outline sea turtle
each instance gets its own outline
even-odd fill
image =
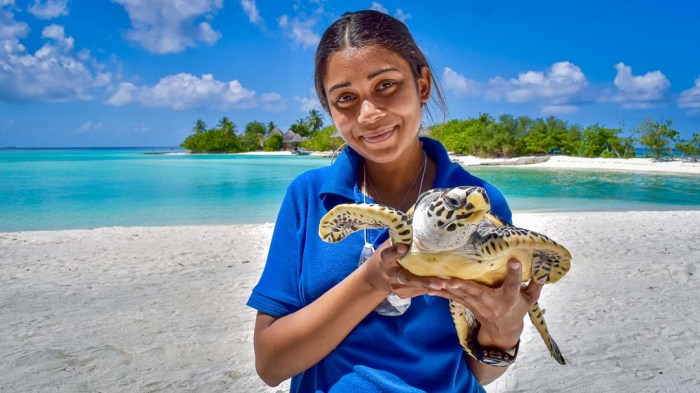
[[[447,278],[454,277],[478,282],[493,287],[499,286],[505,278],[508,260],[515,258],[522,263],[522,281],[532,278],[541,283],[554,283],[567,273],[570,267],[570,254],[567,249],[545,236],[536,232],[509,225],[490,212],[490,203],[486,192],[482,187],[464,186],[448,189],[433,189],[421,194],[413,207],[406,213],[378,204],[343,204],[336,206],[323,217],[319,226],[319,234],[325,242],[338,242],[353,232],[363,229],[388,227],[392,244],[402,243],[410,246],[409,252],[399,260],[400,264],[415,275]],[[469,356],[475,357],[469,343],[469,337],[475,334],[478,324],[470,310],[454,301],[450,301],[450,308],[460,343]],[[552,357],[561,364],[566,364],[562,354],[549,333],[540,307],[536,302],[529,311],[530,319],[542,337]]]

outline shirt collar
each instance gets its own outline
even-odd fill
[[[324,182],[319,195],[322,200],[325,207],[329,209],[340,203],[351,201],[358,202],[358,192],[357,181],[359,168],[364,159],[348,145],[340,154],[330,169],[328,178]],[[422,146],[427,155],[437,163],[437,171],[435,180],[431,188],[437,188],[448,187],[448,180],[456,169],[451,161],[447,152],[443,145],[438,141],[425,137],[421,137]]]

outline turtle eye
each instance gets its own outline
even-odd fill
[[[449,196],[445,196],[444,199],[444,203],[447,208],[454,210],[460,208],[460,204],[458,200],[455,198]]]

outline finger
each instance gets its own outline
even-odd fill
[[[531,279],[527,286],[523,289],[523,293],[526,295],[531,304],[534,304],[539,298],[541,294],[542,289],[544,286],[544,284],[538,282],[534,279]]]
[[[475,299],[479,299],[483,298],[487,290],[487,287],[472,281],[457,279],[451,279],[447,281],[446,290],[451,293],[458,296],[467,296],[471,297]]]
[[[519,261],[512,259],[508,262],[508,269],[506,278],[502,285],[503,288],[506,294],[512,298],[515,298],[519,293],[521,288],[522,266]]]
[[[398,282],[403,285],[409,285],[422,288],[428,291],[445,289],[449,280],[433,277],[427,277],[415,275],[408,270],[402,267],[400,267],[397,272],[396,277]]]
[[[404,244],[398,244],[388,247],[382,250],[380,256],[383,262],[392,262],[404,256],[408,250],[408,246]]]

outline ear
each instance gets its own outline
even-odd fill
[[[429,67],[424,65],[425,66],[421,66],[420,75],[417,82],[419,98],[421,102],[421,106],[426,104],[429,98],[430,98],[432,82],[432,77]]]

